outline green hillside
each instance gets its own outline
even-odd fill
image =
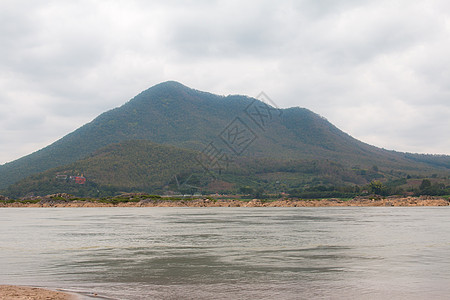
[[[111,144],[131,140],[144,140],[207,153],[212,150],[236,159],[243,157],[259,159],[268,158],[275,160],[327,160],[343,165],[347,169],[367,169],[373,166],[394,171],[417,172],[447,172],[450,168],[450,156],[424,156],[387,151],[361,142],[344,133],[323,118],[305,108],[291,108],[278,110],[255,99],[245,96],[219,96],[191,89],[179,83],[171,81],[159,84],[141,93],[122,106],[104,113],[92,121],[45,148],[12,162],[0,166],[0,190],[24,178],[50,169],[67,165],[82,159]]]
[[[115,195],[125,192],[144,192],[153,194],[238,193],[257,195],[262,193],[277,194],[284,192],[312,196],[323,195],[338,196],[354,194],[362,190],[364,186],[375,180],[383,180],[393,187],[407,184],[405,179],[409,174],[398,172],[394,173],[375,167],[368,169],[353,168],[328,160],[298,160],[240,156],[224,165],[217,167],[207,165],[208,157],[199,151],[189,150],[142,140],[133,140],[109,145],[98,150],[94,154],[73,163],[30,176],[8,187],[1,193],[13,198],[28,196],[40,196],[58,193],[67,193],[82,197],[98,197]],[[75,181],[75,175],[87,180],[81,184]],[[444,188],[450,183],[444,180]]]

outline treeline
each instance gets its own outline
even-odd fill
[[[362,193],[362,189],[358,186],[324,186],[320,186],[310,187],[302,189],[292,189],[287,192],[292,197],[302,198],[306,199],[327,198],[352,198]]]
[[[428,179],[423,179],[419,187],[404,187],[408,184],[406,179],[401,179],[397,180],[389,181],[385,183],[375,180],[366,185],[358,186],[325,186],[321,185],[299,189],[292,189],[288,191],[288,194],[293,197],[310,199],[319,198],[350,198],[358,196],[371,194],[383,196],[402,195],[406,196],[409,195],[420,196],[424,195],[433,196],[439,196],[450,195],[450,185],[438,182],[433,183]]]
[[[450,186],[447,186],[443,183],[433,183],[428,179],[423,179],[421,184],[416,192],[416,194],[421,195],[428,195],[435,196],[450,195]]]

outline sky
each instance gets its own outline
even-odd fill
[[[305,107],[326,118],[343,131],[364,142],[390,150],[419,153],[450,154],[450,2],[443,0],[412,1],[404,0],[349,0],[205,1],[102,1],[0,0],[0,164],[9,162],[47,146],[108,110],[120,106],[142,91],[163,81],[174,80],[192,88],[221,95],[238,94],[256,97],[262,90],[280,107]]]

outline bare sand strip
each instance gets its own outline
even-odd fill
[[[0,300],[50,300],[76,300],[80,298],[73,294],[49,290],[40,288],[20,286],[4,285],[0,285]]]

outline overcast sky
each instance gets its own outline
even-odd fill
[[[325,117],[342,130],[363,141],[387,149],[410,152],[450,154],[450,1],[375,0],[233,1],[40,1],[0,0],[0,164],[13,160],[44,147],[93,119],[102,112],[121,105],[143,90],[163,81],[175,80],[193,88],[223,95],[238,94],[256,96],[263,90],[280,107],[305,107]]]

